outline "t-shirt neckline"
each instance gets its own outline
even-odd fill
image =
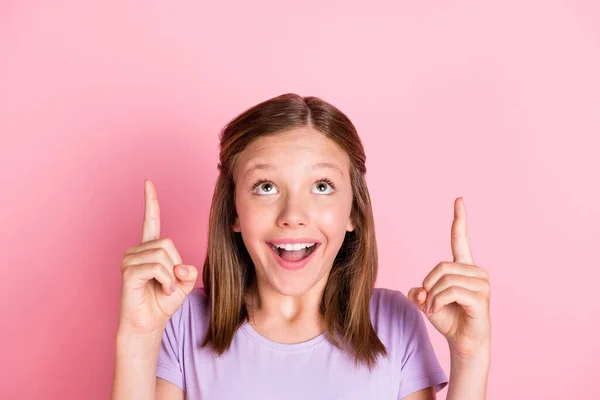
[[[247,334],[251,340],[260,345],[268,348],[274,351],[279,352],[291,353],[296,352],[304,352],[309,351],[317,345],[324,341],[327,337],[327,333],[324,332],[317,336],[304,342],[288,344],[289,343],[281,343],[273,341],[263,336],[255,330],[253,326],[246,320],[241,327],[245,334]]]

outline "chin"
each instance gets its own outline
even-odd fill
[[[279,285],[272,288],[281,295],[288,296],[299,297],[304,295],[310,291],[315,285],[301,285],[296,283],[291,285]]]
[[[276,292],[285,296],[296,296],[294,297],[302,296],[313,290],[318,290],[317,287],[324,287],[325,286],[328,274],[324,273],[322,276],[308,277],[280,276],[274,275],[268,280],[267,284]]]

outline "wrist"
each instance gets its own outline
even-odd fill
[[[491,359],[491,345],[488,341],[477,348],[477,349],[467,354],[457,351],[450,347],[449,351],[450,353],[451,361],[457,364],[464,365],[471,365],[476,364],[489,363]]]
[[[115,345],[117,357],[124,357],[127,359],[136,359],[140,358],[145,359],[157,356],[161,345],[162,337],[157,334],[146,335],[123,333],[119,333],[116,337]]]
[[[470,376],[474,378],[483,378],[488,376],[490,368],[491,363],[491,359],[488,357],[482,356],[478,358],[473,358],[467,359],[461,358],[451,357],[451,371],[455,374],[465,374]]]
[[[151,332],[141,333],[135,330],[122,325],[120,325],[117,330],[116,337],[117,340],[122,342],[141,343],[153,343],[161,341],[164,333],[165,327],[162,327]]]
[[[458,376],[468,376],[474,380],[486,381],[489,374],[491,359],[489,349],[480,349],[482,350],[467,356],[454,353],[451,353],[451,375]]]
[[[487,386],[491,359],[490,354],[488,349],[483,349],[467,356],[463,354],[451,353],[451,360],[450,381],[447,396],[447,400],[480,400],[486,398]]]

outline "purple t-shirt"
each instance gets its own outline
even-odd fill
[[[278,399],[300,400],[400,399],[418,390],[435,385],[437,393],[448,384],[448,380],[438,361],[429,338],[422,313],[400,291],[381,288],[374,289],[370,305],[371,320],[378,336],[387,349],[389,357],[378,357],[378,365],[370,372],[364,365],[356,368],[352,359],[329,342],[326,333],[302,343],[286,344],[274,342],[262,336],[246,321],[235,333],[231,348],[220,357],[216,357],[206,348],[200,348],[208,326],[208,299],[203,288],[195,288],[187,297],[180,308],[167,323],[158,357],[157,376],[173,383],[186,392],[186,399]]]

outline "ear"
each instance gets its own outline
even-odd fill
[[[350,232],[354,231],[355,228],[353,222],[352,223],[352,218],[350,218],[349,217],[347,226],[346,231]]]
[[[237,217],[235,217],[235,221],[232,228],[234,232],[241,232],[241,228],[239,222],[239,218]]]

